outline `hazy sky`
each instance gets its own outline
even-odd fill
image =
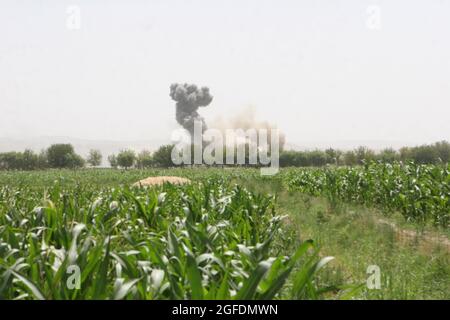
[[[286,134],[288,142],[298,144],[304,141],[381,140],[424,143],[450,138],[450,1],[427,0],[417,1],[406,0],[374,1],[356,0],[263,1],[161,0],[143,1],[57,0],[0,0],[0,137],[65,136],[88,139],[132,140],[169,139],[171,131],[179,127],[174,118],[175,106],[168,94],[171,82],[189,82],[209,86],[214,99],[210,106],[199,109],[208,122],[220,116],[226,118],[249,106],[256,108],[258,118],[276,123]],[[75,29],[76,13],[69,7],[74,5],[80,9],[80,29]]]

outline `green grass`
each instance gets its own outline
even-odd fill
[[[301,239],[314,238],[321,249],[321,254],[326,255],[332,254],[336,259],[320,275],[318,281],[322,287],[339,284],[356,284],[365,283],[369,275],[366,273],[369,265],[376,265],[380,267],[381,275],[381,288],[369,290],[365,286],[353,296],[358,299],[450,299],[450,246],[432,245],[422,246],[421,233],[425,227],[418,228],[417,224],[406,223],[400,214],[387,217],[375,209],[362,206],[339,203],[331,206],[328,200],[303,194],[297,191],[288,192],[284,190],[281,183],[276,181],[271,184],[261,184],[256,181],[240,181],[251,190],[262,193],[271,192],[277,195],[277,210],[283,214],[288,214]],[[418,239],[399,239],[391,226],[378,222],[382,219],[395,223],[401,229],[413,230],[418,232]],[[445,234],[441,229],[427,227],[427,231],[436,233]]]

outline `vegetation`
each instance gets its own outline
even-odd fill
[[[172,155],[173,145],[163,145],[156,151],[155,152],[152,157],[153,159],[152,165],[153,164],[158,167],[169,167],[173,166]]]
[[[75,168],[84,166],[84,161],[80,156],[76,154],[72,145],[68,144],[54,144],[47,149],[47,160],[49,167],[54,168]]]
[[[134,170],[94,169],[74,170],[86,164],[70,145],[57,144],[38,154],[29,151],[0,153],[0,197],[0,299],[347,299],[450,299],[450,171],[448,143],[442,142],[433,145],[395,150],[387,149],[377,153],[363,147],[347,152],[336,150],[301,152],[286,151],[281,154],[282,171],[274,176],[262,176],[256,168],[227,168],[183,167],[171,168],[172,145],[163,146],[155,152],[143,151],[137,155],[128,149],[107,158],[111,166]],[[130,187],[135,182],[147,176],[187,176],[193,183],[179,186]],[[373,264],[382,271],[381,286],[375,290],[366,286],[367,268]],[[101,163],[101,153],[92,149],[86,161],[94,168]]]
[[[107,186],[122,175],[119,171],[99,170],[98,176],[72,171],[55,171],[23,175],[5,172],[0,189],[0,299],[225,299],[320,298],[328,290],[321,290],[314,280],[317,274],[332,258],[319,256],[318,249],[312,241],[299,241],[295,234],[282,227],[284,217],[276,213],[274,198],[267,195],[258,195],[205,171],[198,174],[203,177],[196,183],[183,186],[166,185],[152,188],[133,188],[115,183],[114,187]],[[29,179],[33,179],[34,174],[35,183],[22,184]]]
[[[335,149],[304,151],[295,151],[289,150],[280,152],[280,167],[322,167],[327,165],[348,166],[354,166],[361,165],[365,162],[378,161],[385,163],[404,162],[412,161],[419,164],[444,164],[450,162],[450,142],[442,141],[433,144],[414,147],[405,147],[397,151],[391,148],[386,149],[376,152],[366,147],[361,146],[354,150],[344,151]],[[32,151],[0,153],[0,170],[32,170],[50,168],[78,168],[83,167],[86,161],[92,167],[100,166],[102,160],[102,156],[99,150],[91,150],[85,161],[73,151],[73,146],[67,144],[63,145],[54,145],[37,155]],[[143,150],[136,156],[133,151],[125,150],[116,155],[108,155],[108,162],[113,169],[119,167],[126,168],[135,167],[141,169],[158,167],[163,168],[173,167],[172,155],[173,145],[163,145],[153,152]],[[253,167],[256,165],[249,165],[248,146],[245,146],[245,166]],[[226,147],[223,151],[223,163],[226,163]],[[237,163],[235,152],[233,163]],[[192,158],[194,153],[192,146],[191,151]],[[121,164],[117,162],[120,157]]]
[[[450,227],[450,163],[445,166],[406,164],[398,163],[388,164],[372,162],[359,167],[349,167],[318,169],[290,170],[285,176],[285,181],[289,189],[295,189],[310,195],[326,197],[333,206],[341,202],[362,204],[383,209],[387,212],[400,211],[405,219],[422,223],[431,222],[435,225],[445,228]]]
[[[400,214],[393,213],[388,217],[378,210],[361,205],[341,203],[339,207],[331,207],[327,199],[303,194],[298,191],[286,191],[281,184],[273,180],[261,185],[257,179],[253,181],[244,179],[239,181],[254,192],[277,192],[277,211],[290,217],[290,222],[299,233],[301,239],[314,238],[324,254],[332,254],[336,259],[319,274],[317,281],[323,287],[333,286],[337,283],[348,284],[366,283],[369,277],[369,266],[378,266],[380,271],[380,288],[369,288],[365,285],[353,295],[353,299],[450,299],[450,245],[442,240],[442,230],[424,227],[415,223],[406,222]],[[335,298],[332,294],[327,298]]]
[[[39,154],[35,154],[32,150],[26,150],[23,152],[14,152],[0,153],[0,170],[28,170],[43,169],[48,166],[47,161],[47,156],[45,151]]]
[[[410,161],[421,164],[433,164],[448,163],[450,160],[450,143],[446,141],[442,141],[429,145],[425,145],[414,147],[405,147],[397,151],[391,148],[383,149],[378,153],[366,147],[362,146],[352,150],[344,152],[340,150],[330,149],[323,151],[319,150],[307,151],[285,151],[280,153],[280,166],[285,167],[321,167],[329,164],[334,165],[341,165],[350,166],[361,165],[365,162],[376,161],[380,161],[384,163],[391,163],[401,161],[405,162]]]
[[[193,168],[137,170],[94,169],[90,170],[53,170],[26,172],[0,171],[0,297],[22,299],[46,298],[51,299],[119,298],[128,299],[219,298],[265,298],[271,284],[275,299],[346,299],[450,299],[450,247],[442,240],[429,242],[429,234],[448,238],[450,229],[423,225],[423,219],[406,220],[397,209],[379,211],[369,195],[348,199],[330,196],[332,192],[318,192],[316,196],[305,188],[299,188],[297,177],[302,174],[312,186],[321,186],[326,175],[307,176],[308,172],[331,172],[342,175],[340,182],[351,182],[344,173],[351,169],[363,187],[369,172],[381,174],[383,165],[372,163],[367,168],[282,169],[278,176],[260,177],[259,170],[244,168],[230,170]],[[405,165],[395,164],[387,179],[402,182],[407,171],[414,174],[410,180],[417,179],[419,188],[432,176],[436,179],[435,170],[449,170],[441,166]],[[173,175],[191,178],[192,185],[131,188],[132,183],[147,176]],[[376,264],[381,270],[381,289],[369,289],[365,284],[368,277],[367,267]],[[314,273],[316,263],[330,255],[336,258],[319,272]],[[73,265],[80,267],[80,289],[73,289],[76,284]],[[400,229],[413,233],[413,238],[402,239]],[[422,189],[423,195],[432,197],[426,189]],[[244,285],[256,280],[257,286]],[[417,208],[426,200],[419,198]],[[315,273],[306,280],[303,275]],[[428,205],[429,214],[434,208]],[[400,177],[389,178],[394,173]]]
[[[14,152],[0,153],[0,170],[32,170],[52,168],[79,168],[84,166],[85,162],[82,157],[76,154],[72,145],[68,144],[55,144],[37,154],[30,150],[26,150],[23,152]]]
[[[154,163],[154,159],[151,152],[147,150],[142,150],[138,155],[136,161],[136,167],[140,169],[143,169],[152,167]]]
[[[108,157],[108,161],[111,167],[115,169],[116,168],[118,167],[118,164],[116,155],[109,155]]]
[[[100,151],[98,150],[94,150],[94,149],[89,151],[89,154],[87,159],[87,163],[93,167],[96,167],[101,165],[102,159],[102,155]]]
[[[134,151],[130,150],[124,150],[118,153],[116,160],[117,158],[117,165],[121,167],[126,169],[130,168],[135,164],[136,160],[136,156]]]

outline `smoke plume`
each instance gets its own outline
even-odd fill
[[[194,134],[194,123],[199,120],[202,124],[202,129],[204,132],[207,128],[204,118],[197,112],[198,108],[208,106],[211,102],[213,98],[209,92],[209,88],[205,87],[198,88],[195,84],[181,84],[175,83],[170,86],[170,96],[176,103],[176,119],[178,123],[190,133],[192,138]]]
[[[227,119],[221,118],[223,117],[216,118],[214,122],[212,123],[212,127],[221,130],[225,134],[227,129],[241,129],[245,130],[252,129],[260,130],[261,129],[266,129],[268,133],[268,138],[271,142],[271,129],[276,129],[277,126],[268,122],[269,121],[258,120],[256,116],[256,111],[254,107],[247,107],[237,114]],[[286,139],[285,134],[281,131],[279,131],[279,142],[280,150],[284,149]],[[246,143],[249,141],[237,141],[237,143]]]

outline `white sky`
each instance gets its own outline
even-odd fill
[[[226,118],[251,105],[255,107],[258,118],[276,123],[286,134],[288,142],[298,144],[307,141],[380,140],[425,143],[450,138],[450,1],[441,0],[403,1],[330,0],[326,1],[198,0],[107,1],[93,0],[28,0],[0,0],[0,137],[67,136],[88,139],[133,140],[170,138],[171,131],[177,128],[174,103],[169,96],[169,85],[173,82],[189,82],[209,86],[214,99],[210,107],[199,109],[208,121],[220,116]],[[81,27],[78,31],[67,28],[67,7],[76,4],[81,10]],[[377,21],[370,8],[373,4],[380,9],[380,28],[374,30],[366,25]]]

